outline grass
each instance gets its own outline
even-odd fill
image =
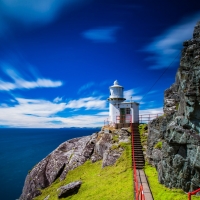
[[[140,124],[139,127],[139,131],[141,140],[142,146],[146,145],[147,139],[147,134],[145,134],[148,130],[148,125],[146,124]]]
[[[174,106],[176,106],[176,110],[178,110],[179,106],[179,103],[175,103],[177,104]]]
[[[69,172],[66,179],[62,181],[57,180],[50,186],[42,191],[42,194],[33,200],[42,200],[50,194],[49,200],[56,200],[58,199],[56,190],[61,186],[65,185],[71,182],[81,180],[82,184],[80,188],[78,193],[72,196],[65,198],[61,198],[68,200],[87,200],[85,199],[92,200],[122,200],[133,199],[133,182],[131,164],[131,144],[122,144],[124,150],[122,156],[118,159],[115,165],[106,167],[102,169],[102,160],[95,163],[91,163],[91,161],[88,161],[82,165],[75,169]]]
[[[159,142],[155,144],[154,148],[157,149],[162,149],[162,141],[159,141]]]
[[[113,134],[112,140],[117,143],[118,141],[119,143],[119,135]]]
[[[154,199],[155,200],[187,200],[188,198],[188,194],[183,191],[184,190],[178,189],[170,189],[166,187],[158,182],[158,174],[155,168],[150,165],[146,164],[144,169],[145,171],[145,173],[148,178],[148,179],[151,189]],[[200,198],[200,197],[192,195],[192,200],[199,200]]]
[[[144,170],[149,182],[150,186],[154,199],[155,200],[187,200],[188,198],[188,194],[183,191],[184,190],[178,189],[170,189],[166,187],[158,182],[158,173],[156,170],[156,168],[148,164],[146,164]],[[139,126],[139,130],[142,144],[145,144],[147,140],[147,135],[146,137],[145,132],[147,132],[147,124],[140,124]],[[160,141],[153,147],[156,148],[162,148],[162,141]],[[193,195],[191,199],[194,200],[200,200],[200,197],[196,196]]]

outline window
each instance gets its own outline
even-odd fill
[[[126,108],[126,114],[130,114],[130,108]]]

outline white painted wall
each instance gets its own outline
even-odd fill
[[[110,102],[109,107],[109,120],[111,124],[117,123],[116,122],[116,117],[120,115],[119,108],[118,109],[118,104],[121,104],[118,102],[119,103],[114,102]]]
[[[132,118],[132,122],[134,123],[138,123],[139,121],[139,105],[137,103],[133,102],[129,103],[125,102],[111,101],[110,100],[109,109],[109,120],[111,124],[118,123],[120,122],[116,120],[118,115],[119,117],[120,115],[120,108],[130,108],[130,114]],[[130,116],[127,116],[126,119],[126,123],[129,123],[130,121]]]
[[[131,109],[132,121],[134,123],[138,123],[139,121],[139,104],[135,102],[123,102],[120,104],[120,108],[129,108]]]

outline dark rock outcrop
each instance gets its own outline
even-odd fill
[[[181,188],[185,191],[192,191],[200,187],[200,22],[198,22],[194,30],[193,39],[183,42],[183,47],[182,54],[180,62],[180,66],[177,72],[175,83],[170,88],[165,91],[164,102],[164,115],[152,121],[149,125],[147,156],[148,161],[157,168],[159,182],[169,187]],[[162,142],[162,149],[155,149],[156,145],[159,141]]]
[[[40,189],[44,189],[50,185],[58,178],[62,180],[66,178],[68,172],[83,164],[88,160],[95,162],[99,160],[103,160],[102,167],[113,165],[120,156],[123,150],[124,149],[120,147],[119,142],[130,142],[128,133],[123,131],[119,131],[115,133],[107,133],[102,130],[98,133],[95,133],[90,136],[72,139],[67,141],[63,143],[45,158],[36,165],[29,173],[26,178],[22,193],[19,200],[30,200],[37,196],[41,194]],[[122,138],[124,140],[119,140],[118,138]],[[113,148],[113,146],[117,147],[119,148]]]
[[[77,194],[79,189],[81,186],[82,182],[80,181],[75,181],[77,182],[73,182],[61,187],[56,190],[59,191],[58,196],[58,198],[65,198],[72,195]]]

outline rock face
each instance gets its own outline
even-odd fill
[[[88,160],[90,160],[93,162],[103,159],[102,167],[114,164],[121,154],[123,150],[122,148],[113,148],[113,146],[119,146],[120,138],[122,138],[124,142],[129,142],[129,134],[125,131],[118,131],[114,133],[106,133],[103,131],[98,132],[100,133],[95,133],[90,136],[72,139],[67,141],[63,143],[45,158],[36,165],[29,173],[26,178],[22,193],[19,200],[30,200],[37,196],[41,194],[40,189],[44,189],[50,185],[58,178],[62,180],[66,178],[68,172],[83,164]]]
[[[171,187],[180,188],[187,192],[192,191],[200,187],[200,22],[198,22],[194,30],[193,39],[184,42],[183,45],[182,56],[180,62],[180,66],[177,72],[175,83],[170,88],[165,91],[164,102],[164,115],[152,121],[149,125],[148,145],[147,152],[147,158],[150,163],[156,166],[158,173],[159,182],[171,188]],[[156,147],[159,141],[163,144],[160,149]]]

